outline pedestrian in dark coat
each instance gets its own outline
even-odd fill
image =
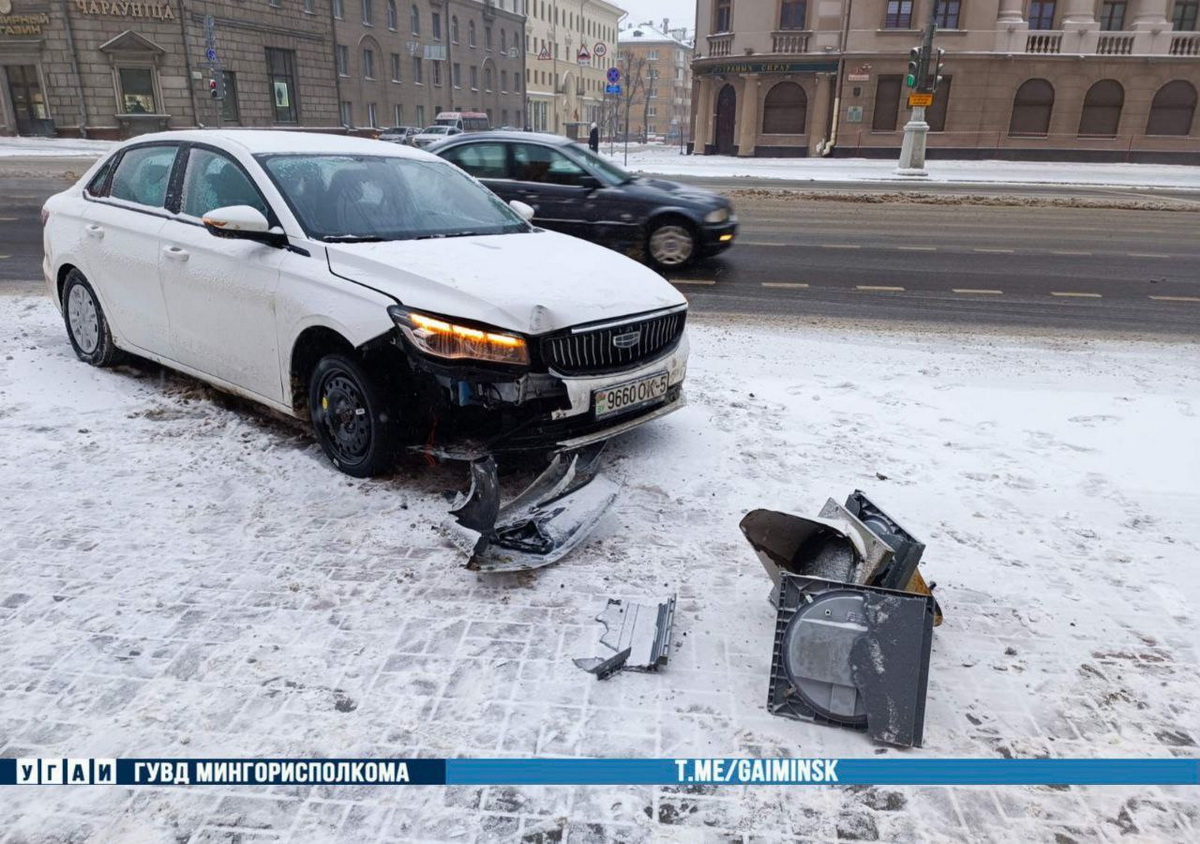
[[[588,144],[590,149],[594,152],[599,152],[599,132],[597,124],[593,122],[590,129]]]

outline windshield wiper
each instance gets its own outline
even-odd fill
[[[354,243],[381,242],[388,239],[381,236],[336,235],[326,235],[321,238],[322,242],[333,243]]]
[[[415,240],[436,239],[473,236],[479,236],[483,233],[476,231],[462,231],[458,232],[441,233],[417,236]]]

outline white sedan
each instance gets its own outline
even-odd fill
[[[530,226],[528,206],[508,205],[450,163],[415,149],[332,135],[243,130],[174,132],[139,136],[96,164],[75,186],[48,199],[43,210],[46,285],[62,312],[69,340],[79,358],[98,367],[116,363],[125,352],[151,359],[292,416],[310,419],[318,441],[338,469],[359,477],[387,472],[400,448],[417,443],[447,449],[481,445],[490,451],[583,447],[679,408],[687,357],[686,300],[658,274],[608,249]]]

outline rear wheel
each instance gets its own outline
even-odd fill
[[[309,381],[309,405],[314,432],[325,453],[339,470],[354,477],[369,477],[385,473],[392,468],[398,442],[399,421],[393,410],[393,397],[389,395],[382,380],[372,375],[360,361],[348,354],[334,353],[322,358],[315,367]]]
[[[693,260],[696,250],[696,238],[692,227],[682,219],[670,218],[654,224],[647,235],[647,253],[652,263],[659,269],[673,269],[683,267]]]
[[[81,360],[95,366],[104,367],[110,366],[120,361],[122,354],[113,342],[112,335],[98,298],[84,275],[78,269],[72,269],[67,276],[63,289],[62,309],[68,337],[77,356]]]

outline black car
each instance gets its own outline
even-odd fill
[[[583,146],[560,136],[540,133],[488,132],[465,135],[433,143],[428,150],[460,166],[506,201],[520,200],[533,208],[535,224],[645,257],[658,268],[677,268],[730,247],[737,233],[737,221],[730,201],[715,193],[678,183],[633,175]]]

